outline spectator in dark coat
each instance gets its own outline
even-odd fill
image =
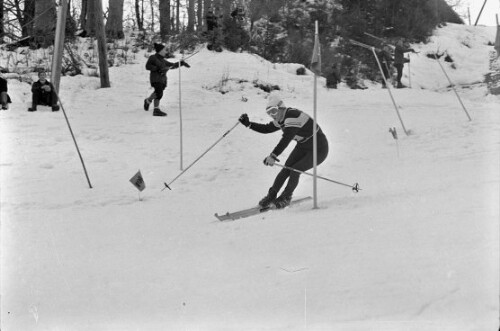
[[[146,65],[146,69],[150,71],[150,81],[151,85],[154,89],[154,91],[149,97],[144,100],[144,110],[148,111],[151,103],[154,102],[154,109],[153,116],[166,116],[167,114],[159,109],[159,105],[160,101],[163,96],[163,92],[167,85],[167,78],[166,74],[169,69],[178,69],[180,64],[188,68],[190,67],[186,62],[182,61],[176,63],[172,63],[165,59],[168,53],[165,45],[157,43],[155,43],[154,46],[156,53],[148,58]]]
[[[397,88],[402,88],[406,87],[402,84],[401,80],[403,71],[404,63],[408,63],[409,61],[410,60],[404,57],[404,53],[410,52],[414,52],[415,51],[411,48],[406,48],[402,40],[398,40],[397,44],[396,42],[394,61],[394,65],[397,71]]]
[[[218,27],[218,18],[216,14],[214,12],[212,8],[209,8],[208,10],[205,18],[206,18],[207,29],[208,31],[212,31]]]
[[[8,87],[7,80],[2,77],[0,77],[0,97],[2,106],[2,110],[7,110],[8,108],[8,103],[11,103],[11,100],[9,95],[8,94]]]
[[[386,81],[391,77],[390,70],[390,64],[393,60],[392,56],[391,47],[388,45],[384,43],[381,48],[376,49],[376,53],[380,63],[384,77],[382,79],[382,87],[386,89]]]
[[[39,80],[33,83],[32,88],[32,107],[28,108],[28,111],[36,111],[38,105],[48,106],[52,107],[52,111],[59,111],[58,101],[58,97],[55,91],[53,84],[49,82],[46,78],[46,72],[42,71],[38,73]]]

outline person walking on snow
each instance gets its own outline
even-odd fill
[[[154,43],[154,46],[156,53],[148,58],[146,65],[146,69],[150,71],[150,81],[151,85],[154,89],[154,91],[149,97],[144,100],[144,110],[148,111],[151,103],[153,102],[154,108],[153,116],[166,116],[167,114],[161,111],[159,107],[160,100],[163,96],[163,92],[167,86],[167,78],[166,74],[169,69],[178,69],[180,64],[188,68],[191,67],[184,61],[172,63],[165,59],[168,54],[166,46],[158,43]]]
[[[273,120],[266,124],[255,123],[250,121],[247,114],[242,114],[238,120],[247,127],[257,132],[265,134],[275,132],[281,129],[283,133],[280,140],[269,156],[266,157],[263,162],[267,166],[273,166],[279,156],[294,139],[297,143],[295,147],[285,162],[285,166],[301,171],[307,171],[313,167],[313,132],[314,122],[312,118],[305,113],[295,108],[286,107],[284,103],[278,95],[274,94],[269,96],[266,111]],[[261,207],[267,207],[272,203],[278,208],[283,208],[289,205],[291,201],[293,193],[297,186],[299,181],[300,173],[289,169],[283,168],[276,177],[273,184],[269,189],[267,195],[258,202]],[[327,139],[318,124],[317,127],[317,165],[321,164],[327,157],[329,149]],[[277,195],[288,178],[288,183],[279,197]]]

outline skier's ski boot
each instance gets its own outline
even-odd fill
[[[281,196],[274,200],[274,202],[273,202],[277,209],[281,209],[286,207],[290,205],[292,197],[288,195],[281,195]]]
[[[262,206],[260,207],[265,208],[269,207],[270,204],[273,203],[276,198],[277,194],[277,193],[274,189],[270,188],[267,195],[259,201],[259,206]]]

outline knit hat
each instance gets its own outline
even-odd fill
[[[273,107],[281,107],[281,108],[285,107],[285,105],[278,94],[274,93],[275,94],[270,94],[268,98],[268,102],[266,108],[266,110]]]
[[[154,43],[154,48],[157,53],[163,50],[166,46],[160,43]]]

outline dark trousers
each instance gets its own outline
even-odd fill
[[[159,82],[155,82],[151,83],[151,85],[154,89],[154,99],[160,100],[161,99],[162,99],[164,91],[166,87],[166,84]]]
[[[32,95],[32,107],[36,109],[36,106],[39,105],[49,106],[52,107],[57,105],[58,101],[58,99],[57,94],[53,91],[49,92],[45,92],[35,91]]]
[[[306,171],[313,168],[313,148],[303,148],[300,143],[297,145],[288,158],[285,163],[285,165],[291,168],[302,171]],[[292,196],[295,189],[299,182],[300,173],[298,172],[283,168],[278,174],[271,188],[278,193],[288,178],[288,182],[282,194],[284,196]],[[318,135],[317,162],[318,166],[326,159],[329,150],[328,143],[324,135]]]
[[[400,63],[393,65],[396,67],[397,71],[397,83],[400,84],[401,84],[401,79],[402,77],[404,64]]]

